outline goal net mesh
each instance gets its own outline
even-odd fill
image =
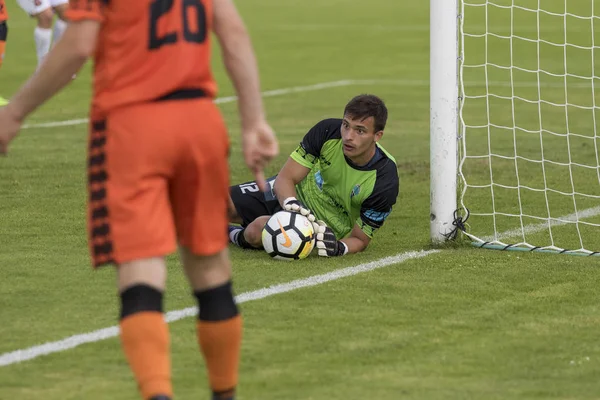
[[[600,0],[463,0],[460,5],[459,36],[460,59],[459,164],[460,205],[470,212],[465,233],[477,244],[484,247],[565,252],[593,255],[600,251],[600,165],[598,127],[600,117],[596,87],[600,88]]]

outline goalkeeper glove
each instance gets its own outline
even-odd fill
[[[315,228],[318,252],[318,256],[329,257],[341,256],[348,253],[348,248],[346,244],[338,240],[333,232],[324,222],[319,220],[314,224]]]
[[[312,212],[297,199],[294,197],[289,197],[284,200],[283,205],[284,210],[292,212],[298,213],[308,218],[311,223],[314,223],[316,219]]]

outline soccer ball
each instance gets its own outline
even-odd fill
[[[286,211],[280,211],[271,216],[266,224],[262,232],[262,243],[265,250],[270,256],[276,259],[287,260],[296,260],[306,258],[315,246],[315,236],[312,223],[304,216],[297,213]]]

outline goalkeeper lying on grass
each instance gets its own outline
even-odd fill
[[[315,226],[318,254],[325,257],[338,256],[363,251],[391,212],[399,191],[399,181],[395,159],[377,143],[382,137],[387,118],[387,109],[382,100],[372,95],[361,95],[354,98],[346,105],[342,119],[327,119],[320,122],[307,133],[298,147],[291,155],[277,176],[269,179],[270,192],[261,192],[254,181],[230,187],[231,212],[230,221],[243,226],[229,225],[229,241],[243,248],[262,248],[261,232],[271,215],[282,209],[300,213],[308,217]]]

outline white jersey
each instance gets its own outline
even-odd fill
[[[25,12],[31,16],[34,16],[49,8],[67,4],[69,0],[17,0],[19,5]]]

